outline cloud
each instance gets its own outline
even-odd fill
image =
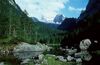
[[[22,10],[26,10],[28,12],[29,16],[34,17],[32,16],[39,18],[37,19],[41,19],[41,17],[43,17],[47,19],[48,20],[50,20],[54,18],[56,14],[58,14],[60,10],[61,9],[65,8],[65,5],[64,4],[70,1],[68,0],[15,0],[17,4],[21,7]]]
[[[70,6],[68,8],[69,11],[77,12],[81,12],[79,11],[85,10],[85,8],[77,8]]]

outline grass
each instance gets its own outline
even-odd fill
[[[47,55],[46,54],[45,59],[47,59],[48,65],[72,65],[76,63],[73,62],[64,62],[57,60],[55,59],[57,58]],[[44,64],[43,63],[43,65],[44,65]]]
[[[47,55],[45,55],[45,59],[47,60],[48,65],[76,65],[76,63],[74,62],[63,62],[58,60],[54,60],[57,58]],[[35,64],[31,62],[27,65],[33,65]],[[47,65],[43,63],[43,64],[40,65]]]

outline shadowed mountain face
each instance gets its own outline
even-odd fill
[[[89,3],[86,8],[86,11],[90,11],[93,10],[91,11],[96,10],[100,10],[100,0],[90,0]]]
[[[76,46],[76,42],[78,45],[79,43],[82,39],[90,38],[92,41],[97,40],[99,41],[100,39],[99,35],[100,37],[99,27],[100,29],[100,1],[99,0],[95,0],[94,2],[94,0],[90,0],[87,6],[85,11],[82,13],[80,15],[78,19],[73,20],[73,18],[69,18],[69,20],[67,17],[59,27],[62,31],[63,30],[70,31],[70,33],[66,35],[68,36],[64,38],[66,40],[62,40],[61,45],[62,43],[62,46],[70,45],[71,46],[75,44]],[[97,5],[94,5],[95,4]]]
[[[83,19],[88,16],[91,16],[97,12],[100,11],[100,0],[89,0],[89,2],[87,6],[85,11],[80,14],[79,19]]]
[[[83,23],[85,24],[86,23],[87,26],[88,26],[87,23],[89,23],[89,22],[87,22],[88,21],[87,19],[91,18],[90,20],[94,21],[93,20],[96,21],[96,20],[93,19],[97,19],[98,20],[99,17],[99,12],[100,12],[100,0],[89,0],[89,2],[86,8],[86,10],[81,12],[80,16],[76,19],[75,18],[66,18],[62,23],[61,25],[59,25],[58,29],[60,29],[60,30],[67,30],[68,31],[76,29],[76,27],[80,26],[81,21]],[[97,15],[95,18],[94,15]],[[98,13],[98,16],[97,13]],[[92,17],[92,18],[91,18]],[[91,22],[92,23],[92,22]],[[83,25],[83,24],[82,24]]]
[[[58,29],[63,30],[72,30],[76,28],[77,24],[77,19],[73,18],[67,18],[61,23],[63,24],[59,25]]]
[[[89,2],[87,6],[85,11],[84,12],[80,14],[79,18],[77,20],[77,25],[70,33],[66,34],[66,37],[62,40],[61,45],[64,49],[66,47],[64,46],[69,46],[70,47],[74,46],[74,47],[78,48],[78,46],[81,40],[86,39],[87,39],[87,38],[91,40],[92,44],[88,50],[89,50],[89,51],[92,55],[93,57],[91,61],[87,62],[85,62],[85,65],[97,65],[95,64],[99,63],[100,56],[99,55],[95,53],[91,53],[93,51],[100,50],[100,30],[99,32],[100,28],[100,0],[89,0]],[[99,42],[97,43],[93,42],[96,40]],[[66,31],[71,31],[68,29],[70,28],[66,29]],[[65,24],[63,25],[66,25],[67,28],[67,24]],[[63,22],[67,22],[69,21],[65,21]],[[73,23],[70,24],[73,25]],[[64,23],[60,24],[62,25],[62,24]]]

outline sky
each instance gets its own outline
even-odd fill
[[[28,16],[31,17],[35,17],[39,19],[40,20],[44,19],[47,20],[53,20],[54,18],[57,14],[60,14],[65,15],[63,16],[70,18],[68,17],[73,17],[77,18],[80,14],[83,9],[84,11],[88,2],[88,0],[15,0],[16,2],[24,12],[25,9],[28,13]]]

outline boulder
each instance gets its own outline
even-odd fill
[[[87,50],[91,44],[91,43],[90,39],[85,39],[81,41],[79,46],[81,50]]]
[[[82,59],[81,58],[77,58],[76,61],[78,63],[82,63]]]
[[[57,56],[58,59],[63,62],[66,62],[67,60],[63,58],[65,57],[61,56]]]
[[[70,61],[74,60],[74,57],[68,56],[67,55],[67,60]]]
[[[80,58],[85,61],[90,61],[92,59],[92,55],[87,51],[82,51],[78,53],[75,53],[75,57],[78,58]]]
[[[47,45],[38,43],[39,44],[33,45],[23,42],[20,43],[20,44],[15,47],[14,46],[13,52],[14,56],[19,59],[22,60],[28,59],[31,58],[36,57],[41,54],[49,48]]]
[[[0,62],[0,65],[4,65],[4,62]]]
[[[66,49],[67,55],[72,55],[77,52],[77,49]]]

